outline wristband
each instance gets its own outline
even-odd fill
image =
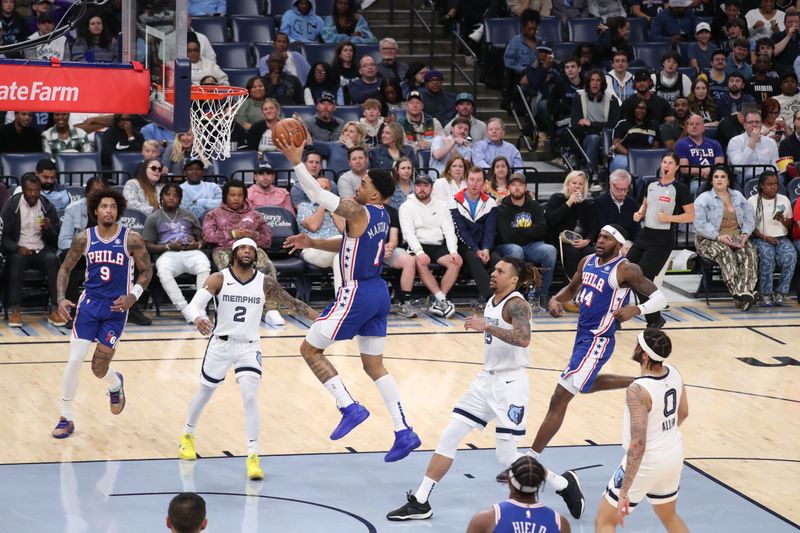
[[[137,301],[140,298],[143,293],[144,289],[141,285],[137,283],[133,287],[130,294],[134,295]]]

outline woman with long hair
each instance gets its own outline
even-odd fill
[[[414,190],[414,180],[416,175],[416,171],[410,158],[403,156],[395,162],[393,169],[393,176],[395,183],[395,191],[390,199],[390,203],[395,209],[399,209],[400,206]]]
[[[689,109],[691,113],[696,114],[702,117],[706,126],[715,127],[719,124],[718,109],[710,93],[708,81],[703,77],[698,77],[692,83],[690,93],[688,97],[689,103]]]
[[[761,135],[769,137],[779,144],[785,137],[788,130],[785,120],[780,117],[781,105],[775,98],[770,97],[763,101],[761,108],[762,120]]]
[[[466,159],[459,154],[453,156],[449,159],[441,176],[434,182],[432,190],[431,197],[443,201],[445,205],[449,205],[449,200],[456,194],[467,186],[466,181],[466,172],[469,166]]]
[[[609,165],[609,172],[628,168],[628,154],[630,149],[647,149],[660,147],[660,141],[659,124],[650,118],[647,103],[640,100],[632,109],[630,115],[621,120],[614,128],[612,135],[612,144],[615,154]]]
[[[623,51],[629,59],[634,57],[633,48],[629,40],[631,31],[631,25],[625,16],[614,16],[606,19],[605,25],[607,29],[601,32],[598,37],[598,45],[605,60],[611,62],[616,51]]]
[[[378,168],[389,169],[393,168],[395,163],[403,156],[411,160],[414,156],[414,151],[409,145],[405,144],[406,137],[403,128],[396,122],[392,122],[384,125],[380,134],[380,144],[372,149],[369,154],[370,164],[370,168]]]
[[[699,195],[695,201],[696,217],[694,224],[696,232],[696,251],[700,256],[718,263],[723,279],[739,309],[746,311],[750,309],[754,302],[754,290],[758,277],[757,253],[753,244],[748,241],[755,227],[755,213],[751,206],[740,192],[731,188],[733,173],[726,165],[718,165],[713,168],[711,180],[712,189]]]
[[[183,132],[177,133],[174,141],[168,154],[165,153],[165,160],[167,167],[168,174],[173,175],[182,175],[184,164],[192,158],[191,151],[194,140],[194,135],[192,131]]]
[[[261,77],[257,76],[253,76],[247,80],[245,87],[248,91],[248,96],[242,104],[237,113],[236,120],[245,130],[249,130],[253,124],[263,119],[261,107],[266,97],[266,88]]]
[[[396,114],[397,112],[405,110],[405,103],[403,95],[404,94],[399,81],[394,78],[386,78],[381,81],[379,89],[379,94],[378,98],[381,103],[381,115],[387,117],[391,114]]]
[[[781,306],[787,297],[797,260],[797,253],[788,234],[794,223],[791,204],[787,196],[778,193],[778,176],[773,170],[765,170],[759,178],[757,195],[749,197],[747,201],[755,213],[755,227],[750,241],[755,245],[758,257],[759,283],[758,289],[761,306]],[[780,276],[777,291],[774,290],[773,277],[776,265],[780,268]]]
[[[281,107],[277,100],[266,97],[261,107],[262,119],[251,126],[247,133],[247,146],[249,150],[256,150],[261,153],[269,151],[276,151],[277,149],[272,141],[272,130],[279,121],[281,113]]]
[[[96,14],[90,17],[88,22],[80,26],[78,30],[78,37],[72,46],[72,61],[82,61],[104,63],[119,62],[117,42],[100,14]]]
[[[565,178],[561,192],[551,195],[545,207],[545,212],[548,229],[548,242],[560,250],[561,261],[565,272],[569,280],[574,275],[581,258],[595,252],[590,237],[596,234],[596,219],[593,204],[588,192],[589,185],[587,175],[581,170],[569,172]]]
[[[359,66],[355,59],[355,45],[350,41],[343,41],[338,43],[335,52],[335,57],[331,66],[332,70],[333,80],[339,80],[340,86],[346,86],[350,81],[359,77]]]
[[[332,15],[324,18],[324,25],[321,31],[320,36],[325,43],[337,43],[345,41],[349,41],[355,44],[376,44],[378,41],[371,31],[365,18],[359,13],[354,0],[335,0]]]
[[[407,99],[410,92],[414,90],[418,90],[424,87],[424,77],[430,68],[424,63],[418,62],[411,64],[406,74],[405,78],[401,83],[403,99]]]
[[[339,79],[333,76],[331,67],[326,62],[318,62],[311,66],[311,71],[306,82],[304,92],[304,100],[307,105],[315,105],[322,94],[326,92],[336,95],[336,103],[341,106],[344,102],[341,88],[339,84]]]
[[[149,159],[144,162],[135,178],[128,181],[124,184],[123,194],[127,202],[129,208],[136,209],[149,216],[155,210],[159,209],[159,199],[160,191],[163,185],[162,180],[162,163],[157,159]]]
[[[508,187],[508,182],[511,175],[511,167],[507,158],[503,156],[498,156],[492,162],[488,174],[488,179],[484,187],[486,193],[493,197],[498,203],[509,194]]]
[[[646,278],[655,281],[669,259],[677,230],[677,224],[694,222],[695,210],[691,193],[687,185],[677,180],[677,173],[679,162],[678,156],[672,152],[668,152],[662,159],[660,166],[660,176],[658,180],[651,183],[647,186],[646,196],[640,208],[633,216],[635,222],[645,221],[643,227],[637,234],[636,239],[627,254],[627,258],[631,263],[638,264]],[[648,327],[661,327],[665,322],[659,312],[646,315]],[[639,293],[639,301],[646,301],[647,297]]]

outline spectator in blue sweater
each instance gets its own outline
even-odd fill
[[[314,7],[311,0],[295,0],[292,4],[292,8],[285,12],[281,20],[281,24],[280,31],[287,34],[292,42],[311,43],[318,42],[324,23],[322,19],[314,13]]]
[[[359,60],[359,69],[360,77],[350,82],[348,88],[350,103],[353,105],[361,104],[369,98],[378,98],[379,96],[381,79],[378,75],[377,64],[372,56],[366,55]]]
[[[197,159],[193,159],[186,162],[184,166],[184,173],[186,176],[186,181],[179,186],[184,192],[179,206],[190,211],[202,222],[203,217],[209,210],[219,207],[222,201],[222,192],[220,188],[216,183],[203,181],[204,167],[202,161]]]
[[[188,7],[189,15],[193,17],[226,15],[227,11],[227,4],[225,0],[188,0]]]
[[[336,0],[333,7],[333,12],[331,16],[325,16],[324,25],[321,31],[321,39],[327,43],[337,43],[345,41],[349,41],[355,44],[377,44],[377,39],[370,30],[366,19],[357,12],[356,2],[352,0]]]
[[[697,23],[694,13],[689,7],[691,4],[691,0],[670,0],[667,8],[656,15],[652,20],[648,38],[652,41],[669,41],[674,45],[680,42],[684,42],[694,40],[695,30]]]
[[[522,77],[527,67],[535,63],[537,59],[535,50],[536,42],[536,34],[540,20],[539,12],[529,9],[525,9],[520,16],[521,33],[511,38],[506,45],[504,54],[505,80],[502,107],[510,102],[512,90]]]

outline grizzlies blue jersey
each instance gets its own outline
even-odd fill
[[[128,252],[127,246],[128,228],[119,225],[118,233],[110,239],[104,240],[98,235],[96,226],[87,229],[87,247],[84,254],[86,258],[86,275],[84,297],[114,301],[118,297],[129,293],[132,286],[133,269],[134,263],[132,257]]]
[[[555,511],[539,503],[531,505],[519,503],[512,500],[494,504],[495,518],[494,533],[516,533],[520,532],[541,533],[555,533],[560,531],[560,515]]]
[[[577,300],[580,308],[578,326],[578,333],[589,332],[595,336],[613,337],[618,325],[613,316],[614,311],[627,304],[631,289],[618,287],[616,274],[618,265],[627,260],[621,255],[609,261],[605,264],[598,266],[598,257],[593,254],[587,259],[582,272],[582,286]]]
[[[345,234],[342,239],[339,261],[342,283],[346,285],[351,285],[353,281],[361,281],[380,277],[384,253],[384,246],[388,238],[390,223],[389,214],[382,206],[366,205],[369,221],[363,234],[356,238],[349,237]]]

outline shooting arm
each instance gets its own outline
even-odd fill
[[[495,337],[511,345],[522,347],[529,347],[531,333],[530,328],[530,305],[520,298],[514,297],[507,302],[503,310],[504,319],[512,324],[512,329],[506,329],[491,325],[487,325],[485,331]]]
[[[302,189],[312,202],[316,203],[323,207],[328,211],[335,212],[339,206],[341,199],[336,195],[323,189],[317,181],[309,172],[302,162],[296,163],[292,162],[295,174]]]
[[[87,241],[87,233],[84,231],[75,235],[68,251],[59,269],[57,276],[57,302],[65,298],[65,292],[68,284],[70,273],[86,249]]]
[[[294,298],[284,290],[276,279],[270,276],[265,276],[263,286],[265,298],[274,300],[286,306],[291,312],[305,317],[314,321],[319,314],[309,306],[303,302]]]
[[[630,442],[627,454],[627,466],[621,488],[621,492],[627,493],[631,486],[639,470],[646,447],[646,437],[648,410],[647,401],[647,392],[637,384],[633,383],[628,388],[626,394],[626,402],[630,417]]]

